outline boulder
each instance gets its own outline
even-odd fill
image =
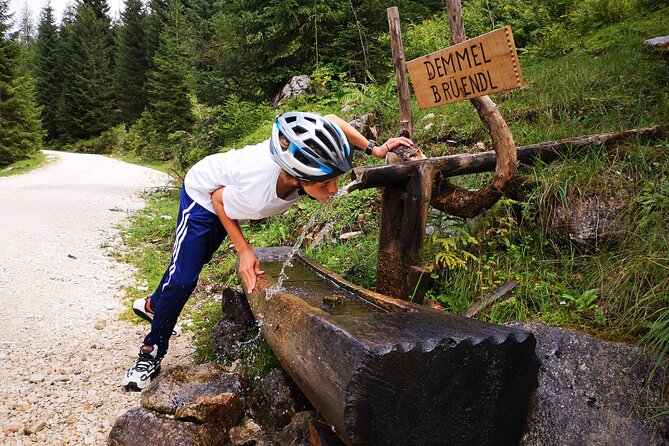
[[[232,288],[227,287],[222,294],[222,308],[225,316],[234,322],[250,328],[255,325],[255,320],[247,299],[244,294]]]
[[[359,116],[348,122],[349,124],[368,139],[378,139],[378,132],[376,128],[376,116],[372,113],[368,113]]]
[[[664,58],[667,63],[669,63],[669,36],[660,36],[644,41],[643,44],[645,48],[660,55]]]
[[[522,444],[528,446],[669,445],[669,414],[666,410],[665,382],[668,377],[666,363],[659,363],[656,355],[647,354],[639,347],[622,343],[603,341],[581,332],[548,326],[540,323],[512,323],[511,326],[531,331],[537,339],[537,355],[542,363],[539,373],[539,386],[536,392],[528,422],[528,431]]]
[[[107,442],[107,446],[214,446],[225,444],[228,431],[220,424],[200,424],[176,420],[138,406],[130,410],[117,419],[109,435]]]
[[[177,366],[164,372],[156,378],[142,394],[141,403],[144,408],[156,411],[161,413],[174,415],[179,411],[183,411],[185,406],[197,406],[203,408],[202,419],[206,418],[206,413],[220,410],[209,407],[206,411],[204,407],[213,405],[217,403],[223,403],[234,411],[229,418],[234,418],[238,407],[243,404],[243,398],[245,387],[240,374],[227,371],[216,364],[208,363],[196,366]],[[231,397],[222,397],[218,400],[210,398],[229,393],[236,395],[236,399]],[[188,413],[195,418],[199,418],[191,409],[182,413]],[[237,424],[238,418],[233,424]]]
[[[248,406],[252,416],[265,431],[277,431],[289,424],[296,413],[307,407],[306,399],[285,372],[281,369],[273,369],[263,378],[248,398]]]
[[[282,102],[290,98],[311,92],[311,78],[307,75],[298,75],[292,77],[286,85],[282,89],[280,93],[276,97],[274,103],[275,107],[279,106]]]
[[[619,218],[629,199],[629,193],[622,189],[611,196],[588,196],[571,199],[566,207],[559,204],[554,210],[550,225],[550,230],[561,239],[568,240],[577,245],[584,248],[595,248],[605,245],[617,243],[624,233],[624,222]]]
[[[245,347],[243,342],[246,334],[250,329],[244,324],[237,323],[226,317],[222,317],[214,326],[212,330],[212,345],[216,358],[223,359],[232,362],[242,357]]]
[[[253,314],[250,309],[246,296],[233,288],[226,288],[222,294],[222,309],[224,314],[215,325],[212,330],[212,346],[217,358],[224,359],[229,362],[233,362],[243,356],[245,348],[244,338],[254,329],[256,323]]]
[[[229,439],[231,446],[256,446],[264,441],[269,445],[269,440],[264,439],[264,434],[261,428],[251,419],[246,419],[241,425],[231,428],[229,434]]]
[[[234,393],[228,392],[209,397],[205,396],[199,397],[192,401],[178,407],[174,415],[175,419],[191,421],[202,423],[215,423],[223,425],[227,429],[233,427],[238,424],[242,417],[245,408],[244,403],[240,396]]]

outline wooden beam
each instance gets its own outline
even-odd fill
[[[400,22],[399,17],[399,12],[397,7],[391,7],[387,9],[387,13],[393,60],[394,70],[396,76],[397,90],[399,99],[400,113],[400,133],[404,136],[412,138],[413,132],[413,127],[411,105],[411,99],[407,75],[405,56],[403,46]]]
[[[353,169],[355,184],[351,185],[349,191],[368,188],[389,186],[400,187],[406,183],[415,169],[422,164],[429,163],[443,176],[452,177],[462,175],[493,171],[496,165],[496,156],[494,150],[479,153],[451,155],[407,162],[395,165],[375,166],[364,166]],[[621,143],[635,137],[651,139],[660,137],[666,134],[669,129],[669,125],[658,125],[648,127],[617,132],[575,137],[554,141],[517,147],[517,159],[520,164],[530,164],[538,160],[549,162],[554,160],[570,150],[578,151],[594,145],[602,145],[607,146]]]
[[[522,330],[489,324],[387,297],[356,287],[301,254],[295,259],[281,290],[268,296],[266,290],[276,284],[274,278],[290,248],[255,250],[266,274],[259,277],[255,291],[247,295],[251,309],[258,319],[264,336],[284,369],[343,441],[350,446],[390,445],[397,446],[451,444],[460,446],[505,445],[518,444],[523,433],[533,391],[537,385],[538,362],[535,352],[536,341],[532,335]],[[339,304],[332,305],[335,295]]]

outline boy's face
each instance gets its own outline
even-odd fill
[[[330,200],[338,190],[338,177],[335,177],[328,180],[321,182],[311,182],[301,181],[301,184],[305,192],[312,197],[322,202]]]

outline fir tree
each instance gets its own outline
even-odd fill
[[[224,94],[222,78],[222,74],[218,68],[220,66],[219,49],[215,40],[214,21],[220,9],[220,2],[216,0],[189,0],[189,19],[193,28],[192,51],[194,62],[195,74],[193,87],[195,95],[203,102],[210,104],[223,104]]]
[[[170,134],[177,131],[189,131],[194,123],[194,116],[191,108],[190,91],[188,87],[188,80],[190,72],[190,62],[188,54],[188,39],[189,31],[183,5],[177,0],[173,0],[170,6],[169,19],[161,33],[160,44],[154,58],[155,68],[149,73],[148,90],[149,101],[145,118],[151,130],[164,139]]]
[[[144,33],[144,23],[145,17],[141,0],[127,0],[125,9],[121,16],[122,22],[118,34],[115,69],[114,84],[115,95],[120,109],[121,121],[131,123],[140,117],[146,105],[145,83],[147,74],[148,66]]]
[[[19,160],[27,157],[42,147],[42,135],[39,118],[39,110],[34,101],[34,94],[30,78],[26,76],[20,76],[18,64],[19,48],[18,43],[7,35],[11,17],[8,13],[8,0],[0,0],[0,166],[5,166]]]
[[[148,13],[145,20],[145,32],[146,56],[149,63],[149,68],[154,70],[155,66],[153,60],[156,53],[160,45],[160,36],[166,23],[168,22],[169,8],[166,0],[149,0]]]
[[[61,65],[58,57],[59,43],[58,30],[54,20],[53,9],[48,6],[43,9],[38,27],[38,35],[35,45],[36,56],[34,70],[36,97],[37,102],[42,108],[42,123],[49,139],[56,139],[58,135],[58,105],[62,86]]]
[[[80,3],[77,7],[74,21],[68,31],[64,55],[68,62],[64,72],[67,79],[64,83],[61,118],[64,122],[65,137],[69,141],[87,138],[97,135],[111,126],[112,120],[112,86],[111,53],[114,49],[110,44],[110,19],[105,15],[100,13],[100,3],[104,2]]]
[[[34,46],[36,38],[32,15],[31,11],[26,3],[21,13],[17,35],[17,40],[20,47],[19,60],[20,70],[21,74],[29,74],[33,71],[35,60],[35,55]]]
[[[58,96],[58,101],[56,105],[56,117],[57,139],[63,142],[73,142],[77,139],[73,136],[75,133],[71,117],[76,111],[76,104],[69,100],[70,92],[73,90],[76,73],[73,66],[72,59],[72,55],[74,51],[74,28],[76,12],[74,5],[69,4],[64,11],[58,35],[58,42],[56,54],[56,65],[60,67],[61,71],[61,89]]]

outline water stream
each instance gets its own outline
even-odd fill
[[[269,299],[282,289],[282,285],[285,279],[287,278],[286,269],[293,266],[292,261],[295,255],[299,250],[303,243],[306,236],[314,225],[319,215],[335,201],[348,193],[350,184],[339,189],[326,204],[315,210],[312,214],[309,220],[303,227],[299,236],[286,259],[283,263],[282,267],[277,277],[277,281],[275,286],[271,287],[266,290],[266,298]]]

